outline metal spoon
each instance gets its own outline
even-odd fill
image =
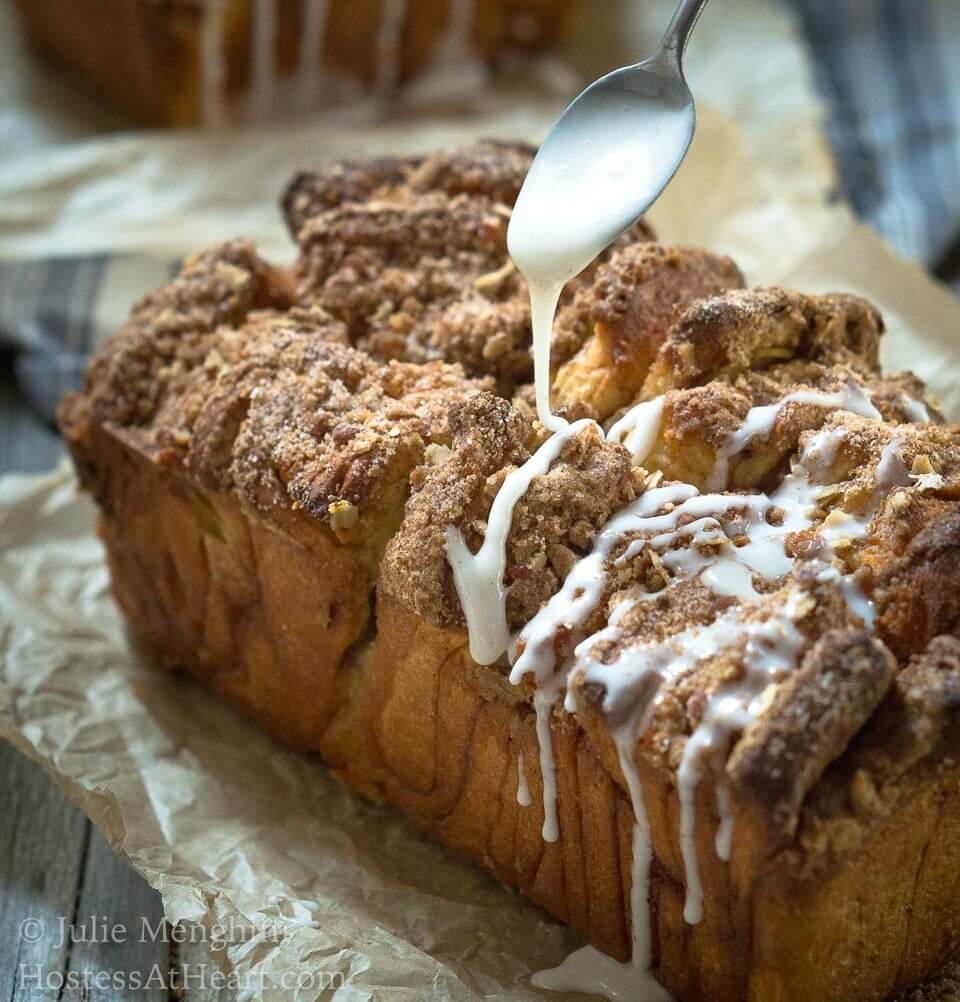
[[[586,88],[565,110],[543,143],[529,171],[513,211],[508,236],[510,255],[529,281],[551,286],[561,284],[585,267],[604,248],[645,212],[672,178],[688,150],[695,128],[694,101],[683,74],[682,56],[687,41],[707,0],[681,0],[657,51],[645,61],[610,72]]]

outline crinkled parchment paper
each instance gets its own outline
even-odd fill
[[[249,936],[232,935],[215,960],[267,998],[316,998],[318,978],[298,993],[280,981],[285,974],[329,976],[339,999],[533,998],[528,973],[557,962],[576,944],[573,936],[477,870],[436,846],[391,810],[372,807],[337,786],[320,764],[285,750],[199,686],[141,665],[131,650],[111,599],[91,502],[77,495],[69,472],[46,478],[11,477],[0,482],[0,734],[41,763],[127,860],[161,891],[168,920],[250,930]],[[911,367],[926,378],[954,416],[960,413],[960,305],[916,266],[896,259],[876,236],[854,223],[845,207],[825,204],[831,174],[814,127],[815,107],[767,95],[767,134],[755,124],[747,137],[718,112],[705,110],[692,156],[652,214],[663,240],[704,245],[733,254],[754,284],[780,281],[811,290],[844,289],[864,293],[884,308],[891,328],[884,351],[888,367]],[[386,150],[447,141],[449,134],[435,126],[383,128],[363,138],[364,148]],[[780,57],[788,62],[797,54],[787,45]],[[776,72],[770,63],[761,63],[756,72]],[[205,215],[204,235],[217,224]]]

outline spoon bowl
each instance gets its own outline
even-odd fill
[[[552,287],[560,285],[582,269],[647,210],[674,175],[692,142],[696,121],[694,102],[682,71],[682,50],[706,0],[682,0],[656,54],[641,63],[612,71],[588,86],[563,112],[536,155],[516,202],[508,232],[508,247],[515,264],[531,282]]]

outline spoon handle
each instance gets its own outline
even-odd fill
[[[708,0],[680,0],[669,25],[666,30],[656,57],[665,57],[679,69],[684,49],[702,11]]]

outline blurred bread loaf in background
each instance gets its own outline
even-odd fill
[[[32,45],[122,106],[144,124],[166,126],[225,125],[285,118],[353,101],[388,98],[405,85],[418,81],[443,87],[450,74],[488,67],[517,53],[547,49],[558,40],[576,0],[235,0],[14,0]]]

